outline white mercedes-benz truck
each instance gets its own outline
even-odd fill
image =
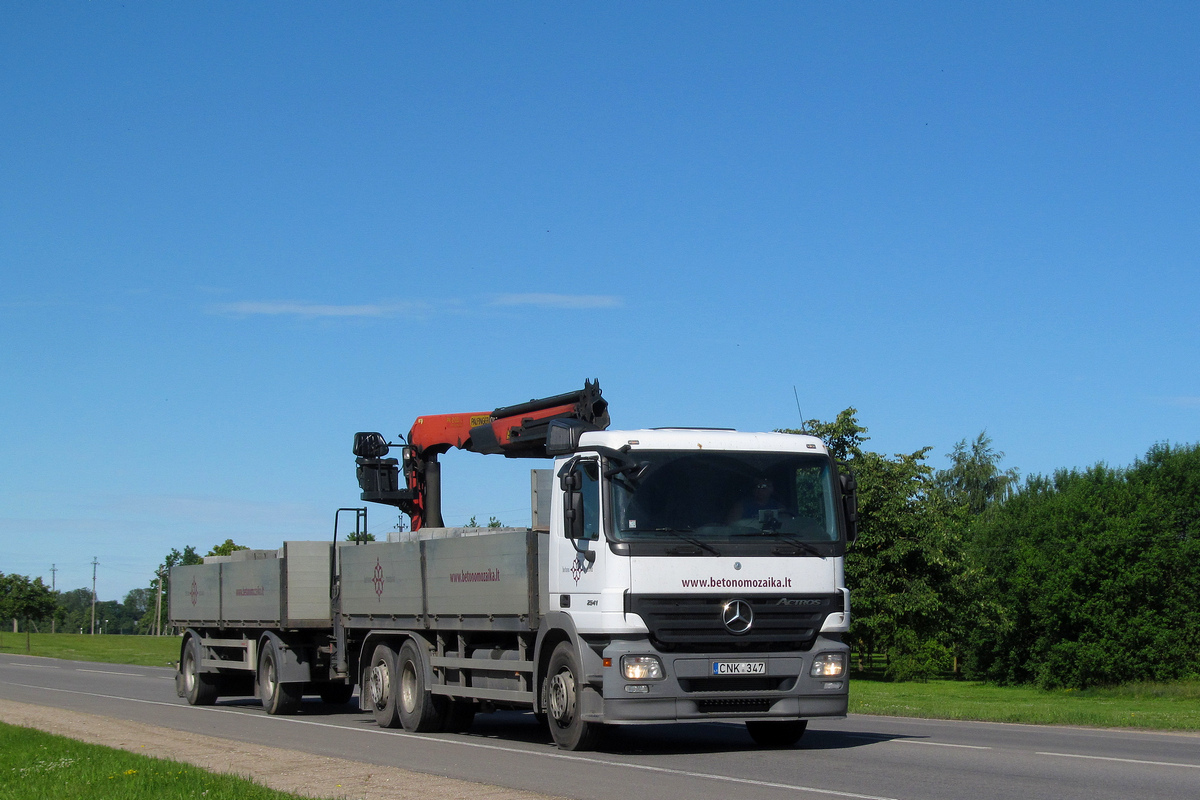
[[[462,731],[478,713],[503,708],[527,709],[545,720],[557,745],[570,751],[592,747],[604,726],[690,721],[740,721],[763,746],[788,746],[801,737],[810,718],[843,716],[847,711],[849,598],[842,565],[847,544],[855,538],[857,512],[853,477],[840,470],[821,441],[811,436],[709,429],[607,430],[607,413],[597,385],[588,382],[584,391],[479,414],[417,418],[400,459],[386,458],[392,446],[378,434],[358,434],[354,441],[362,498],[398,506],[411,516],[413,529],[370,542],[286,542],[279,551],[245,551],[172,570],[169,608],[173,623],[184,629],[177,688],[193,704],[213,703],[220,696],[256,693],[269,713],[295,713],[305,693],[344,704],[358,685],[360,706],[384,726],[416,731]],[[554,458],[553,469],[533,469],[531,528],[448,528],[441,524],[438,455],[449,447]]]

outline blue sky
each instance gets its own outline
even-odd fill
[[[1190,3],[867,4],[213,3],[12,3],[0,10],[0,572],[56,576],[60,590],[89,585],[95,555],[101,600],[144,584],[169,548],[234,541],[257,547],[331,535],[334,508],[359,504],[350,445],[355,430],[406,433],[416,415],[488,409],[601,382],[616,426],[707,425],[766,430],[798,424],[794,386],[805,416],[827,419],[854,405],[875,449],[891,453],[931,446],[935,467],[956,442],[985,430],[1022,475],[1094,464],[1127,465],[1158,441],[1200,441],[1200,340],[1196,320],[1200,242],[1200,7]],[[528,463],[457,453],[446,457],[446,518],[528,523]],[[396,516],[375,505],[370,527],[381,534]]]

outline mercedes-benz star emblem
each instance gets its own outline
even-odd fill
[[[722,608],[721,618],[724,625],[728,631],[736,635],[746,634],[753,624],[753,612],[749,603],[741,598],[727,601]]]

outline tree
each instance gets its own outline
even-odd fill
[[[1003,612],[995,624],[977,627],[969,668],[974,675],[1003,683],[1033,683],[1046,688],[1078,688],[1140,680],[1169,680],[1200,676],[1200,569],[1200,445],[1177,447],[1157,445],[1129,469],[1113,469],[1101,464],[1082,471],[1061,469],[1051,477],[1033,476],[1005,502],[995,505],[973,523],[973,546],[986,573],[988,588]]]
[[[45,619],[52,615],[56,607],[55,597],[50,588],[45,586],[40,576],[30,580],[27,576],[21,575],[0,573],[0,619],[10,619],[18,622],[23,621],[28,627],[29,621]]]
[[[1001,470],[999,464],[1005,454],[992,448],[992,441],[983,430],[969,446],[965,439],[958,441],[948,456],[952,462],[949,468],[937,472],[932,482],[932,490],[940,495],[950,506],[960,506],[973,515],[981,515],[989,505],[1007,497],[1020,478],[1017,469]]]
[[[235,544],[232,539],[227,538],[223,543],[213,546],[205,556],[228,556],[236,551],[250,549],[246,546]]]
[[[853,600],[852,624],[849,639],[860,652],[887,654],[891,676],[898,679],[922,679],[949,665],[951,640],[944,621],[953,613],[948,601],[956,596],[954,585],[964,568],[961,548],[940,529],[929,499],[933,470],[925,462],[929,446],[911,453],[889,456],[865,450],[867,428],[858,423],[855,408],[847,408],[833,421],[807,420],[802,429],[782,432],[814,434],[825,441],[835,459],[847,466],[856,476],[859,495],[859,539],[847,552],[845,569]]]

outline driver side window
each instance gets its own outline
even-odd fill
[[[598,462],[591,460],[581,460],[578,464],[578,468],[581,478],[581,490],[584,525],[584,538],[588,540],[598,540],[600,535],[600,503],[599,480],[599,467]]]

